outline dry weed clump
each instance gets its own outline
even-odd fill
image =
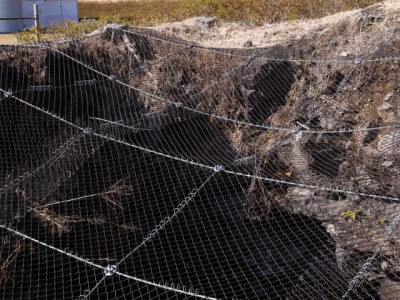
[[[297,0],[280,0],[276,1],[262,0],[178,0],[171,1],[156,0],[148,1],[123,1],[114,3],[82,2],[79,3],[80,18],[96,18],[113,15],[130,21],[134,25],[152,25],[165,22],[180,20],[195,16],[204,15],[214,16],[220,18],[228,20],[243,21],[262,22],[267,21],[272,22],[301,19],[302,18],[317,18],[337,12],[344,11],[356,8],[362,8],[381,1],[375,0],[367,0],[353,1],[349,0],[327,1],[319,0],[315,1]]]
[[[18,240],[6,235],[3,235],[0,240],[0,257],[1,261],[0,266],[0,283],[3,284],[8,281],[12,279],[10,274],[15,267],[15,262],[19,254],[24,248],[22,241]]]
[[[79,202],[89,201],[102,201],[107,207],[113,211],[119,210],[123,210],[122,200],[121,198],[131,195],[133,191],[131,186],[123,185],[118,181],[101,192],[68,199],[56,201],[41,205],[36,202],[33,202],[34,205],[27,212],[32,212],[36,219],[40,220],[42,224],[46,227],[53,236],[57,235],[61,236],[63,233],[70,232],[70,225],[75,223],[102,224],[109,223],[112,221],[103,216],[88,216],[83,218],[78,216],[65,214],[64,211],[66,206],[80,206]],[[133,230],[135,228],[128,224],[112,224],[118,227],[125,229]]]
[[[277,1],[257,0],[175,0],[171,1],[156,0],[143,1],[97,2],[78,2],[80,22],[65,21],[53,24],[47,28],[42,26],[39,31],[39,38],[42,42],[55,40],[63,38],[75,38],[91,32],[106,24],[117,23],[132,26],[152,26],[163,23],[183,20],[191,17],[207,15],[230,21],[241,21],[255,23],[289,21],[307,18],[319,18],[333,13],[364,7],[382,1],[372,0],[352,1],[348,0],[326,1],[318,0],[312,2],[308,1],[282,0]],[[34,43],[36,36],[36,29],[32,27],[16,33],[18,41],[24,43]]]
[[[165,22],[184,19],[193,15],[190,10],[188,5],[189,1],[185,0],[170,1],[158,0],[152,0],[148,1],[131,1],[109,2],[79,2],[78,4],[79,14],[80,18],[92,18],[96,19],[107,16],[115,16],[123,20],[127,21],[132,25],[138,26],[149,25],[153,25]]]

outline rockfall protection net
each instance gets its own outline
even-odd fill
[[[301,44],[250,51],[208,49],[147,31],[119,28],[107,28],[101,33],[73,41],[37,46],[2,46],[0,53],[0,294],[2,299],[341,299],[398,299],[400,292],[399,214],[400,190],[399,57],[391,56],[400,44],[395,32],[367,51],[345,58],[313,58],[314,52]]]

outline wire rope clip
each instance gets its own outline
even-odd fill
[[[104,271],[106,277],[107,276],[111,276],[115,275],[115,274],[117,271],[117,266],[115,265],[108,265]]]
[[[9,91],[4,91],[4,97],[7,98],[11,97],[13,94],[12,90],[7,90]]]
[[[86,127],[88,128],[85,128],[83,132],[86,134],[91,134],[95,131],[90,127]]]
[[[217,172],[221,172],[225,170],[224,166],[220,165],[216,165],[214,168],[214,171]]]
[[[257,57],[255,52],[253,52],[248,58],[249,62],[253,61],[253,60]]]
[[[180,108],[184,105],[183,104],[182,102],[176,102],[174,103],[175,107]]]

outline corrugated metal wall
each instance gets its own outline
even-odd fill
[[[0,18],[11,18],[22,17],[22,4],[21,0],[0,0]],[[23,22],[20,20],[0,20],[0,33],[5,33],[14,32],[20,30],[23,26]]]

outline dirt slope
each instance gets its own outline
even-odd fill
[[[328,34],[334,28],[339,26],[344,23],[349,24],[356,22],[366,11],[361,9],[339,13],[315,20],[301,20],[293,22],[285,22],[274,24],[249,25],[237,23],[231,23],[206,17],[194,18],[179,22],[160,25],[157,29],[163,32],[171,33],[184,39],[198,43],[203,46],[208,47],[233,48],[244,48],[249,46],[249,41],[252,41],[252,47],[268,47],[273,45],[289,43],[307,36],[313,36],[317,40]],[[377,33],[388,25],[391,27],[398,21],[400,6],[400,2],[395,0],[389,0],[382,3],[368,8],[370,10],[380,11],[379,13],[387,16],[380,26],[373,26]]]
[[[201,193],[198,201],[185,212],[178,225],[138,255],[126,261],[124,272],[159,282],[180,279],[183,285],[193,286],[219,298],[268,299],[338,299],[347,291],[350,282],[373,254],[378,252],[350,299],[400,299],[400,241],[398,225],[400,191],[399,76],[400,72],[399,3],[393,1],[360,10],[338,14],[319,20],[257,26],[229,23],[207,18],[198,18],[148,29],[109,27],[86,38],[52,45],[57,51],[44,48],[5,47],[1,54],[0,85],[4,91],[18,91],[24,102],[1,101],[2,111],[11,118],[0,119],[2,160],[0,179],[5,189],[2,198],[7,209],[0,215],[18,230],[102,264],[115,261],[136,246],[180,201],[209,176],[209,169],[197,166],[225,166],[211,184]],[[74,262],[33,243],[21,247],[19,239],[10,234],[1,241],[8,250],[0,253],[4,262],[15,248],[15,258],[3,268],[2,293],[10,297],[42,299],[46,297],[59,298],[78,298],[85,286],[91,286],[104,271],[74,266]],[[120,280],[122,297],[138,298],[148,286],[132,289],[132,283]],[[108,284],[93,295],[99,299],[115,299],[115,285]],[[30,177],[19,176],[22,170],[32,170],[32,158],[46,164]],[[164,268],[143,265],[157,256]],[[215,269],[208,256],[220,266],[218,276],[209,280]],[[219,236],[219,243],[207,243],[208,236]],[[52,262],[64,271],[51,274]],[[24,284],[25,277],[37,284],[32,288]],[[83,202],[72,200],[85,198],[89,191],[92,200]],[[77,126],[73,131],[61,118]],[[42,109],[26,109],[25,103]],[[97,138],[93,132],[112,141]],[[34,259],[40,254],[45,260]]]
[[[400,98],[398,85],[400,48],[399,32],[400,16],[400,1],[387,1],[364,9],[340,13],[317,20],[304,20],[290,23],[251,25],[225,22],[210,18],[194,18],[181,22],[161,25],[155,29],[161,33],[175,36],[205,47],[240,49],[241,53],[270,53],[269,58],[291,58],[299,61],[291,61],[296,79],[289,92],[281,91],[287,97],[272,114],[263,115],[262,120],[268,119],[268,124],[280,127],[288,127],[299,119],[317,130],[344,130],[348,128],[368,128],[393,126],[391,130],[385,129],[355,132],[336,136],[319,133],[302,135],[297,141],[279,146],[276,156],[291,170],[280,170],[297,178],[302,184],[333,187],[344,190],[363,190],[365,195],[372,194],[399,197],[399,158],[400,136],[398,131]],[[354,276],[373,252],[379,251],[379,258],[366,277],[373,282],[380,282],[382,299],[397,299],[400,292],[400,287],[396,279],[400,273],[399,232],[395,230],[389,241],[385,241],[389,225],[398,225],[396,219],[400,213],[400,205],[395,201],[382,201],[363,196],[330,192],[316,191],[297,187],[288,189],[284,195],[273,194],[270,198],[278,198],[285,209],[322,220],[336,243],[338,265],[350,276]],[[263,133],[241,128],[230,134],[232,142],[240,153],[251,158],[271,150],[285,138],[285,134]],[[265,94],[265,90],[252,86],[243,93],[250,103]],[[280,66],[273,73],[275,77],[273,88],[282,87],[282,83],[290,77],[278,79],[288,68]],[[255,60],[248,67],[262,75],[262,61]],[[255,116],[264,109],[255,101],[251,108]],[[269,82],[272,77],[264,73],[263,82]],[[373,61],[387,57],[388,61]],[[398,291],[391,296],[388,291]],[[269,101],[264,97],[263,106]]]

